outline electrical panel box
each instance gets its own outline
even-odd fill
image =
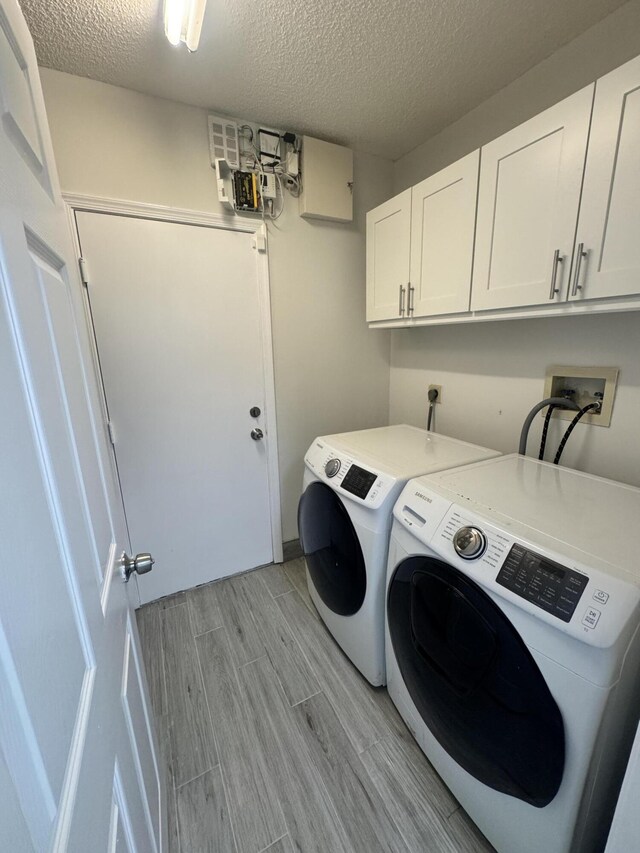
[[[302,190],[299,201],[299,212],[302,217],[348,222],[353,220],[353,152],[347,148],[310,137],[304,136],[302,140],[301,170],[302,174]]]

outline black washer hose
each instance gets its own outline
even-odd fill
[[[540,410],[549,405],[553,405],[578,411],[580,407],[571,400],[560,397],[549,397],[534,406],[527,416],[524,422],[521,433],[518,453],[521,455],[526,455],[526,448],[528,435],[531,424],[535,416]]]
[[[427,427],[427,431],[431,431],[432,420],[433,416],[434,408],[434,403],[430,401],[428,411]]]
[[[548,430],[550,421],[553,411],[558,407],[552,404],[549,407],[545,416],[544,424],[542,434],[540,447],[539,454],[539,460],[544,460],[544,456],[546,444]]]
[[[601,406],[601,402],[595,402],[587,405],[581,409],[574,417],[566,431],[561,441],[554,459],[554,464],[558,464],[565,446],[573,430],[582,417],[591,410],[600,410]]]
[[[428,390],[428,399],[429,403],[428,410],[427,427],[427,431],[431,431],[432,419],[433,419],[435,403],[438,397],[438,391],[435,387]]]

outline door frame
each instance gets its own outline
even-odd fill
[[[274,563],[283,562],[280,482],[279,469],[274,365],[267,235],[267,229],[263,221],[246,220],[234,217],[161,205],[73,193],[62,193],[78,260],[82,256],[75,213],[80,212],[101,213],[241,232],[253,235],[253,242],[257,255],[257,267],[263,370],[266,407],[264,413],[267,438],[266,445],[271,537]],[[92,345],[94,365],[100,386],[104,420],[108,422],[106,397],[103,385],[97,346],[86,286],[83,286],[83,302]],[[115,448],[111,445],[111,458],[117,473]]]

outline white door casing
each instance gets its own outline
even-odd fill
[[[640,146],[640,56],[597,81],[581,205],[576,241],[577,245],[569,297],[575,300],[640,294],[640,160],[638,153]],[[580,267],[575,266],[579,247],[585,254],[580,259]]]
[[[171,222],[170,211],[128,206],[128,217],[121,203],[117,213],[87,209],[72,199],[87,279],[87,290],[133,551],[147,547],[157,560],[152,574],[139,578],[140,597],[146,601],[279,559],[281,543],[268,289],[268,279],[262,272],[267,260],[258,249],[255,231],[234,229],[227,221],[199,217],[194,227],[187,217]],[[265,437],[255,442],[250,435],[256,427]],[[249,414],[253,405],[261,409],[258,418]]]
[[[464,312],[469,310],[480,157],[478,149],[412,188],[411,236],[411,269],[410,278],[412,290],[410,303],[413,317]]]
[[[482,148],[471,306],[473,311],[562,302],[566,297],[589,131],[594,88],[593,84],[569,97]]]
[[[0,387],[3,391],[0,424],[0,535],[3,551],[0,587],[0,845],[11,852],[112,850],[125,843],[133,853],[165,850],[163,795],[135,624],[119,568],[119,555],[128,545],[122,507],[112,473],[85,325],[79,279],[55,169],[33,45],[19,7],[13,0],[0,0]]]

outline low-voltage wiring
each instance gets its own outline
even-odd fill
[[[257,174],[274,174],[276,181],[280,203],[278,211],[274,210],[277,199],[269,199],[270,204],[265,204],[265,200],[261,193],[259,210],[263,219],[267,218],[274,221],[280,217],[284,209],[286,189],[294,197],[298,197],[302,190],[301,176],[288,174],[287,167],[291,152],[287,151],[284,161],[276,159],[268,163],[263,163],[260,152],[254,142],[254,135],[252,127],[246,124],[239,127],[239,138],[248,144],[248,148],[244,146],[240,154],[245,161],[247,170]]]

